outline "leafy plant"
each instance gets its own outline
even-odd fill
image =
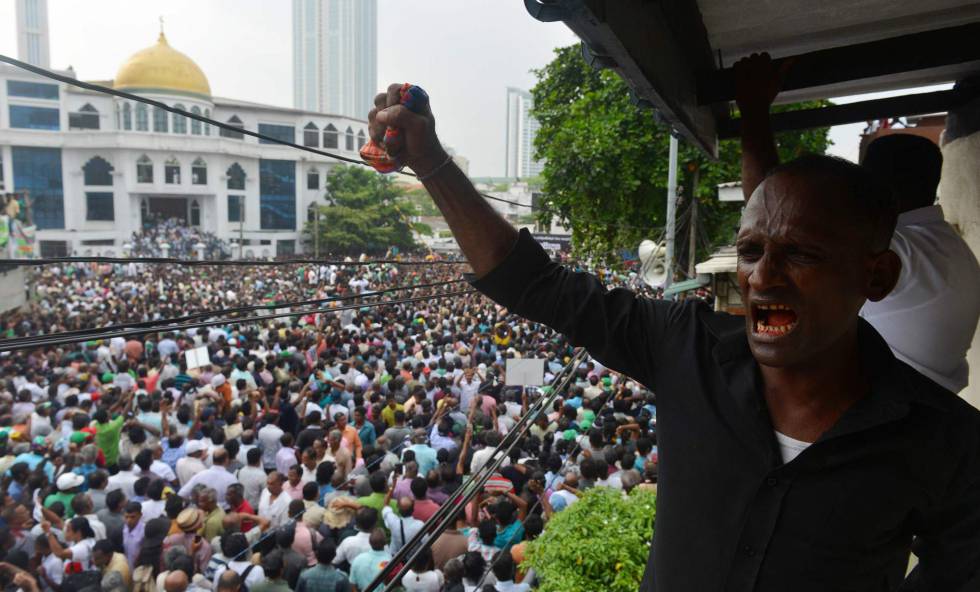
[[[540,537],[528,545],[527,562],[537,573],[541,581],[540,592],[593,592],[598,591],[621,592],[633,592],[638,589],[648,559],[655,518],[655,496],[652,492],[635,489],[627,499],[617,490],[601,487],[588,490],[581,499],[563,511],[553,516]]]

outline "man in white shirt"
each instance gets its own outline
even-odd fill
[[[406,495],[398,499],[398,514],[387,504],[382,508],[382,517],[385,525],[391,534],[390,552],[396,553],[403,547],[406,541],[411,540],[424,526],[423,522],[413,517],[414,505],[414,499]]]
[[[929,139],[909,134],[894,134],[877,138],[867,148],[863,164],[888,184],[899,200],[900,213],[890,247],[900,257],[902,268],[897,285],[887,297],[878,302],[867,302],[860,313],[884,338],[897,357],[955,394],[967,386],[969,369],[966,358],[980,315],[980,266],[968,245],[944,219],[941,207],[934,204],[942,167],[942,155],[938,147]]]
[[[260,447],[262,450],[262,459],[263,467],[267,470],[274,470],[276,467],[276,455],[281,447],[280,439],[284,433],[274,422],[278,416],[273,415],[270,422],[265,425],[259,430],[257,435]]]
[[[201,458],[205,450],[204,444],[199,440],[191,440],[187,442],[185,450],[186,456],[178,460],[175,466],[178,480],[181,485],[188,483],[196,475],[207,468]]]
[[[245,498],[253,508],[258,508],[263,489],[265,488],[267,480],[267,474],[261,467],[262,452],[257,448],[252,447],[247,454],[247,466],[243,467],[237,471],[236,476],[239,482],[243,486]]]
[[[268,475],[265,488],[260,495],[258,510],[258,515],[270,521],[270,528],[276,528],[288,522],[289,518],[288,511],[289,504],[293,499],[283,491],[284,476],[274,471]]]
[[[107,492],[119,489],[123,491],[127,498],[134,498],[134,484],[139,478],[133,470],[133,459],[127,456],[120,456],[118,460],[119,471],[108,478]]]
[[[192,490],[198,484],[203,484],[216,490],[216,502],[224,508],[228,508],[225,499],[225,492],[230,485],[238,481],[227,469],[228,454],[224,447],[214,450],[212,466],[198,473],[182,486],[178,494],[185,499],[189,499]]]
[[[338,547],[333,563],[338,566],[345,562],[350,563],[359,555],[364,552],[371,551],[370,534],[377,524],[378,514],[374,508],[362,507],[355,515],[355,525],[359,531],[356,535],[345,538]]]

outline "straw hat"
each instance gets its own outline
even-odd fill
[[[204,517],[202,512],[195,508],[189,508],[180,512],[176,520],[179,528],[186,533],[192,533],[200,530],[204,522]]]

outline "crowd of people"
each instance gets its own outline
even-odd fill
[[[130,254],[135,257],[168,257],[188,259],[197,258],[199,249],[203,251],[204,259],[211,260],[228,258],[231,254],[230,245],[212,233],[188,226],[180,220],[172,218],[148,219],[140,232],[134,233],[130,241]],[[161,245],[167,245],[166,252]],[[203,250],[197,245],[204,245]]]
[[[6,339],[169,318],[247,304],[265,304],[282,313],[290,301],[346,296],[355,299],[328,303],[303,315],[25,349],[0,354],[0,471],[4,496],[0,519],[0,579],[13,589],[53,591],[280,591],[363,590],[443,505],[451,505],[454,523],[410,563],[397,565],[401,588],[411,591],[528,590],[538,578],[525,562],[527,543],[542,533],[549,519],[593,487],[657,487],[656,400],[644,387],[590,359],[573,369],[570,385],[540,414],[471,503],[460,504],[464,482],[488,462],[495,448],[547,389],[505,385],[509,358],[545,358],[544,384],[551,384],[574,354],[564,336],[515,316],[475,292],[440,298],[437,294],[468,289],[464,283],[414,287],[461,279],[463,265],[280,266],[231,268],[88,265],[40,267],[32,280],[37,294],[28,306],[1,318]],[[411,303],[374,305],[377,290],[406,286],[382,299],[425,298]],[[155,239],[149,239],[136,253],[153,256]],[[161,229],[172,246],[182,230]]]

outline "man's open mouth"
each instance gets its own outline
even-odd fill
[[[798,323],[797,313],[788,305],[777,303],[753,304],[753,316],[754,324],[753,329],[756,334],[775,336],[785,335],[795,329]]]

